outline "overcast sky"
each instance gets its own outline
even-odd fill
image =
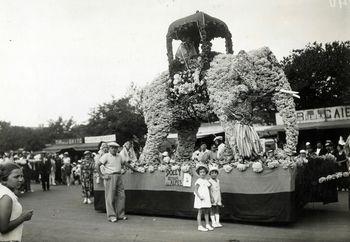
[[[132,81],[141,87],[153,79],[161,72],[167,69],[165,37],[169,24],[179,18],[192,14],[197,10],[201,10],[226,22],[232,34],[234,51],[255,49],[264,46],[270,47],[279,60],[288,55],[292,49],[303,48],[308,42],[319,41],[350,40],[350,2],[346,5],[339,5],[338,0],[289,0],[281,1],[247,0],[144,0],[33,0],[29,1],[9,0],[2,0],[0,4],[0,120],[10,121],[13,125],[37,126],[60,116],[67,119],[71,116],[80,123],[85,122],[92,108],[115,97],[122,97]],[[214,43],[215,50],[224,50],[224,44],[222,39]]]

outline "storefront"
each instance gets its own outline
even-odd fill
[[[299,138],[298,147],[299,149],[304,148],[306,142],[310,142],[314,147],[318,141],[324,144],[326,140],[332,140],[334,144],[337,144],[341,135],[345,140],[350,134],[350,106],[336,106],[334,107],[328,107],[315,109],[301,110],[296,111],[297,120],[299,131]],[[269,128],[270,131],[276,131],[279,133],[279,137],[283,137],[283,122],[280,116],[276,113],[276,126]]]

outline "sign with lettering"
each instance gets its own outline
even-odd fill
[[[116,141],[116,135],[114,134],[110,135],[97,136],[93,136],[85,137],[84,139],[86,144],[87,143],[98,143],[103,141],[104,142],[109,142]]]
[[[55,144],[61,145],[64,144],[79,144],[83,143],[83,139],[81,138],[73,138],[69,139],[57,139],[55,140]]]
[[[192,183],[192,176],[188,173],[183,173],[183,184],[181,184],[185,187],[191,187]]]
[[[181,170],[180,169],[174,170],[168,169],[166,170],[165,181],[165,185],[168,186],[181,186],[183,185],[182,182]]]
[[[300,110],[296,111],[297,123],[304,123],[321,122],[325,122],[341,120],[350,120],[350,106],[335,106],[337,107],[332,107],[313,109],[304,110]],[[276,113],[276,124],[279,125],[283,125],[283,121],[282,118],[279,113]]]

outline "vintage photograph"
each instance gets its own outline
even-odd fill
[[[308,241],[350,241],[350,0],[95,0],[1,0],[0,5],[0,242],[105,242],[109,241],[132,242],[181,242]]]

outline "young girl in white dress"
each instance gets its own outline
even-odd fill
[[[199,176],[199,177],[195,183],[195,188],[194,192],[195,196],[194,204],[194,208],[198,210],[197,218],[198,228],[199,231],[203,231],[213,230],[209,223],[209,216],[211,205],[211,200],[209,188],[210,186],[209,180],[205,179],[208,172],[208,171],[207,167],[203,164],[199,164],[201,165],[198,165],[196,171]],[[203,213],[204,215],[206,225],[204,228],[202,225],[201,219]]]
[[[209,169],[209,174],[211,178],[209,180],[210,184],[211,184],[210,188],[212,207],[211,206],[210,216],[212,221],[212,225],[214,228],[223,227],[220,223],[219,207],[222,206],[221,196],[220,183],[219,179],[217,179],[217,177],[219,173],[218,167],[216,166],[211,166]]]

